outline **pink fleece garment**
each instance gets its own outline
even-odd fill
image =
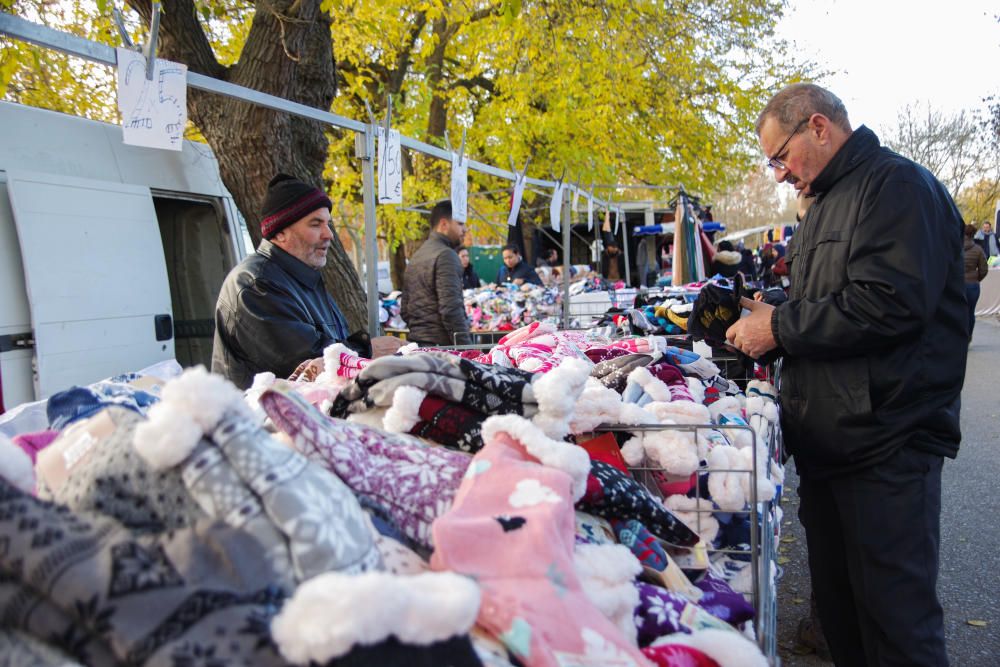
[[[542,465],[506,433],[499,433],[475,456],[455,498],[452,508],[432,524],[435,550],[430,562],[433,570],[457,572],[475,578],[482,590],[482,602],[477,623],[501,641],[527,667],[559,667],[578,664],[628,667],[649,665],[646,659],[583,594],[574,568],[575,516],[571,492],[572,478],[564,471]]]

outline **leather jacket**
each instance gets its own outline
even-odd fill
[[[801,475],[825,479],[875,466],[904,446],[954,458],[960,443],[959,407],[968,347],[968,319],[963,272],[963,221],[949,193],[925,168],[882,147],[874,133],[864,126],[857,129],[810,186],[816,197],[790,247],[791,286],[788,301],[775,309],[770,325],[784,356],[780,386],[783,433]]]
[[[241,389],[249,388],[256,373],[273,372],[278,378],[287,378],[302,361],[322,356],[324,348],[336,342],[348,342],[348,327],[345,319],[324,286],[320,273],[265,239],[261,241],[256,253],[247,257],[229,273],[222,286],[216,307],[212,371],[224,375]]]

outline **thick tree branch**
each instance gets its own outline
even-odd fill
[[[204,30],[198,20],[193,0],[163,0],[158,45],[158,52],[161,57],[185,63],[191,71],[216,78],[225,79],[227,70],[216,58]],[[137,12],[148,27],[152,16],[152,0],[126,0],[127,4]]]

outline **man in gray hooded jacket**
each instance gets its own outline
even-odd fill
[[[405,271],[401,310],[401,315],[409,327],[409,339],[423,346],[470,344],[469,326],[464,307],[462,283],[462,268],[456,249],[461,245],[465,232],[465,223],[453,219],[450,199],[436,204],[431,213],[431,231],[427,241],[420,247],[411,259]]]

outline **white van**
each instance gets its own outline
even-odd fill
[[[214,327],[214,305],[225,275],[248,251],[237,208],[221,181],[215,157],[207,146],[186,141],[181,152],[124,146],[120,127],[0,101],[0,396],[0,414],[24,402],[46,398],[55,392],[174,358],[182,365],[210,364]]]

